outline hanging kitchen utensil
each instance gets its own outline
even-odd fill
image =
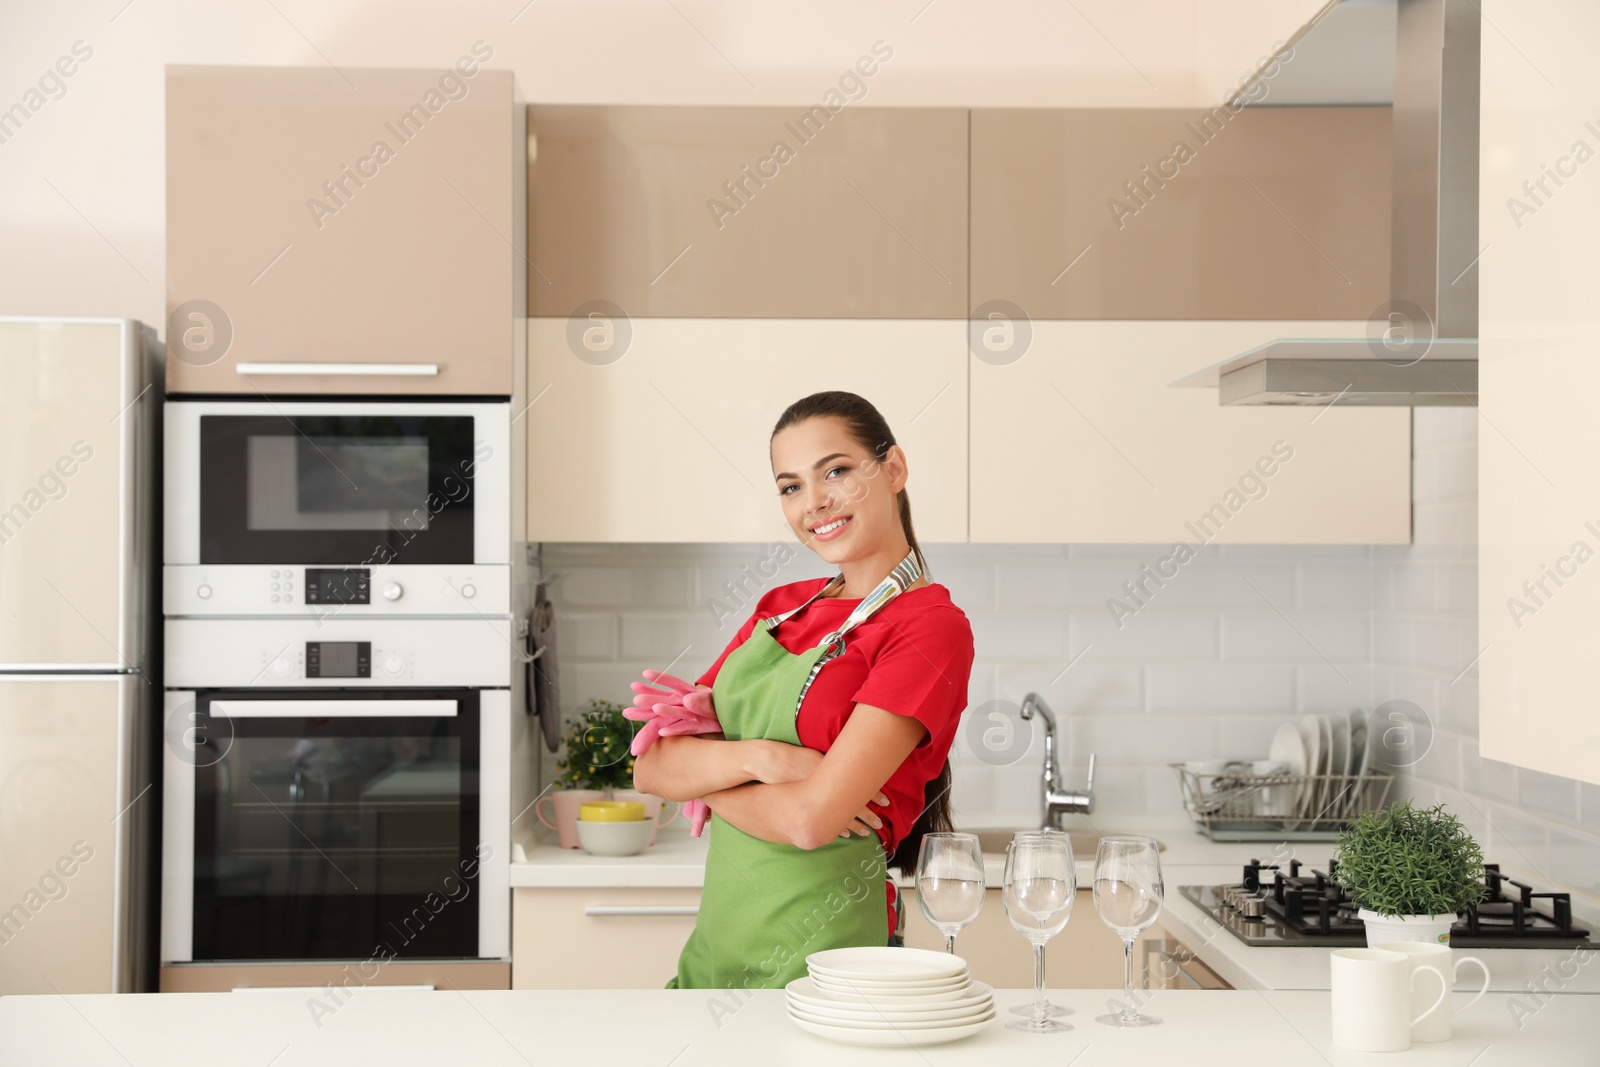
[[[538,717],[544,741],[551,752],[557,751],[560,743],[560,707],[556,672],[555,633],[553,609],[546,595],[546,583],[542,580],[535,585],[534,601],[528,626],[525,696],[527,711]]]

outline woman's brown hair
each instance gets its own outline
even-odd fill
[[[813,393],[789,405],[780,416],[772,432],[773,439],[785,428],[813,417],[830,416],[840,419],[851,437],[879,463],[884,461],[890,448],[897,443],[886,421],[873,404],[857,394],[835,390]],[[938,775],[925,784],[923,808],[911,830],[897,845],[886,864],[904,873],[914,872],[923,836],[927,833],[952,831],[949,794],[952,776],[948,755]],[[928,568],[914,533],[908,494],[903,487],[896,495],[899,515],[906,539],[925,574]]]

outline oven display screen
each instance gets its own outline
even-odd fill
[[[365,568],[306,568],[304,601],[309,604],[370,604],[370,571]]]
[[[306,642],[306,667],[307,677],[322,678],[369,678],[371,665],[371,642],[329,642]]]

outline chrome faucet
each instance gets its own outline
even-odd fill
[[[1063,788],[1055,751],[1056,721],[1054,714],[1035,691],[1025,696],[1020,708],[1021,719],[1029,720],[1036,711],[1044,723],[1044,762],[1041,780],[1041,828],[1061,829],[1062,816],[1071,813],[1090,814],[1093,809],[1093,786],[1096,757],[1094,753],[1090,753],[1087,778],[1082,792],[1068,791]]]

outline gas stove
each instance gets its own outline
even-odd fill
[[[1250,946],[1337,947],[1365,943],[1365,925],[1357,916],[1357,907],[1337,884],[1337,863],[1331,860],[1326,873],[1313,869],[1303,874],[1300,860],[1289,860],[1288,870],[1253,859],[1244,865],[1241,883],[1218,886],[1180,886],[1179,892]],[[1560,948],[1587,942],[1589,931],[1573,925],[1569,893],[1541,892],[1501,873],[1497,864],[1484,864],[1484,883],[1488,891],[1483,901],[1463,912],[1451,929],[1451,946],[1467,948],[1522,947]]]

